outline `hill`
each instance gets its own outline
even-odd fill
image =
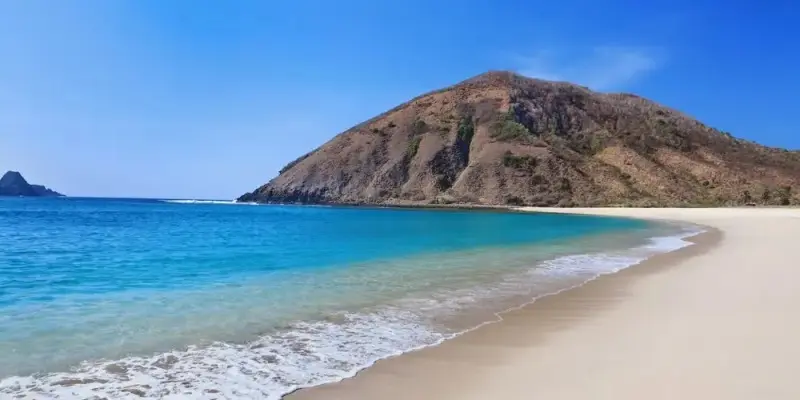
[[[15,171],[8,171],[0,179],[0,196],[29,196],[33,197],[54,196],[64,196],[41,185],[35,185],[29,184],[19,172]]]
[[[489,72],[444,89],[425,94],[350,129],[285,166],[274,179],[238,199],[242,201],[290,203],[381,204],[470,204],[558,206],[603,206],[607,205],[668,206],[766,204],[773,205],[800,204],[800,152],[762,146],[719,131],[675,110],[634,95],[597,93],[578,85],[527,78],[507,71]]]

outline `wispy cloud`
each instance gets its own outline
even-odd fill
[[[661,67],[663,62],[663,53],[657,49],[636,47],[604,46],[597,46],[585,51],[573,52],[546,50],[541,50],[530,56],[516,57],[517,71],[524,75],[548,80],[567,81],[587,86],[596,90],[617,90],[622,89]]]

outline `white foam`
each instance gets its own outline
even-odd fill
[[[702,230],[688,229],[677,235],[651,238],[649,244],[642,247],[645,249],[661,252],[671,252],[691,245],[692,243],[684,240],[703,232]]]
[[[548,274],[592,274],[596,277],[604,274],[613,273],[640,263],[656,254],[675,251],[693,244],[685,239],[703,232],[699,230],[687,229],[676,235],[649,238],[647,244],[631,249],[608,253],[571,255],[544,262],[544,268]]]
[[[398,354],[403,350],[437,343],[445,337],[441,334],[433,332],[420,324],[415,315],[401,312],[379,313],[367,315],[350,314],[342,316],[342,323],[325,322],[297,323],[285,332],[266,336],[250,344],[215,343],[203,348],[191,347],[183,351],[175,351],[150,357],[131,357],[114,361],[85,362],[72,372],[9,378],[0,381],[0,395],[26,395],[30,398],[132,399],[141,397],[165,399],[175,398],[276,399],[300,387],[311,386],[348,377],[379,359]]]
[[[631,249],[603,253],[570,255],[556,258],[537,265],[522,273],[508,276],[491,286],[438,291],[425,298],[409,299],[366,313],[337,315],[335,321],[300,322],[247,344],[218,343],[150,356],[85,362],[70,372],[52,373],[20,377],[10,377],[0,380],[0,396],[40,399],[74,398],[89,399],[135,399],[148,398],[171,399],[276,399],[296,389],[340,380],[351,376],[381,359],[435,344],[477,328],[452,333],[429,325],[429,317],[469,308],[497,296],[535,293],[527,303],[512,308],[520,308],[549,293],[536,292],[537,285],[558,282],[570,282],[558,292],[582,285],[604,274],[613,273],[636,264],[655,254],[676,250],[691,245],[684,239],[700,231],[685,231],[678,235],[652,238],[646,245]],[[503,310],[481,326],[502,320]]]
[[[241,202],[234,200],[208,200],[186,199],[164,199],[166,200],[161,200],[162,202],[178,204],[209,204],[232,205],[258,205],[257,203],[251,202]]]

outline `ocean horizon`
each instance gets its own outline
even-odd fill
[[[654,255],[687,246],[682,239],[698,231],[697,227],[620,218],[495,211],[245,204],[222,200],[70,198],[0,198],[0,238],[5,256],[0,260],[0,395],[29,398],[277,398],[296,389],[343,379],[383,358],[433,345],[498,319],[501,312],[528,304],[540,297],[580,285],[599,276],[625,269]]]

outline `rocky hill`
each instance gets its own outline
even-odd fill
[[[384,204],[466,204],[572,206],[628,205],[635,206],[676,206],[766,204],[773,205],[800,204],[800,152],[762,146],[707,126],[685,114],[634,95],[598,93],[574,84],[531,79],[508,72],[488,72],[448,88],[425,94],[348,130],[284,167],[274,180],[240,197],[240,201],[293,203]]]
[[[35,185],[29,184],[19,172],[15,171],[8,171],[0,179],[0,196],[29,196],[33,197],[52,196],[64,196],[41,185]]]

